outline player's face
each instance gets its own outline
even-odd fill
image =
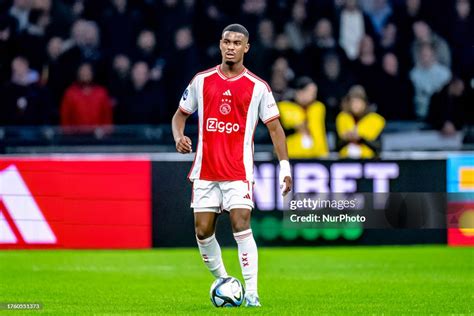
[[[249,48],[248,40],[243,33],[233,32],[228,31],[223,34],[220,43],[220,47],[222,58],[225,63],[230,65],[241,62],[243,59],[244,54],[248,52]]]

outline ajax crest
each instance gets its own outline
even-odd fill
[[[226,115],[230,113],[231,111],[231,106],[229,104],[225,103],[224,103],[220,105],[220,109],[219,109],[221,114]]]

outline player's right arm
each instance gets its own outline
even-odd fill
[[[187,118],[193,113],[197,110],[198,103],[197,98],[195,91],[196,80],[193,79],[184,92],[181,98],[179,103],[179,107],[174,115],[172,119],[172,130],[174,139],[176,144],[176,148],[178,152],[184,154],[192,152],[192,146],[191,139],[184,135],[185,126]]]
[[[187,119],[191,114],[184,113],[181,109],[178,109],[174,115],[172,119],[172,130],[174,139],[176,144],[176,148],[178,152],[183,154],[192,152],[192,143],[189,137],[184,135],[185,124]]]

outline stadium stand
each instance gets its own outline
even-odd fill
[[[329,149],[336,150],[336,118],[341,109],[342,99],[354,85],[362,85],[367,93],[370,110],[388,120],[381,138],[382,150],[408,150],[413,149],[446,150],[472,148],[474,64],[472,0],[445,1],[441,0],[338,0],[308,1],[288,0],[278,1],[256,0],[231,1],[195,0],[112,0],[108,1],[76,0],[0,0],[0,96],[0,151],[13,152],[25,146],[90,145],[160,145],[161,150],[171,149],[168,125],[182,92],[195,73],[219,63],[220,55],[216,40],[225,25],[236,22],[246,25],[250,32],[251,49],[246,60],[247,67],[269,82],[278,101],[293,100],[295,81],[303,76],[309,77],[318,85],[318,99],[326,108],[325,120]],[[79,65],[92,65],[96,86],[109,100],[104,102],[112,106],[112,114],[107,113],[107,119],[78,121],[73,124],[108,125],[89,128],[67,127],[63,117],[73,89],[77,89],[76,102],[87,102],[87,96],[81,97],[81,89],[88,88],[75,82]],[[257,142],[269,145],[269,138],[262,134],[257,133]]]

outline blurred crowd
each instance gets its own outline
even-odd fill
[[[462,128],[473,117],[474,33],[471,0],[244,0],[240,1],[204,0],[0,0],[0,125],[43,125],[154,124],[169,123],[183,90],[195,73],[220,63],[218,43],[222,29],[230,23],[241,23],[249,29],[251,49],[245,58],[245,65],[270,83],[282,111],[282,121],[288,134],[299,134],[298,144],[310,144],[304,138],[315,123],[310,125],[310,106],[314,105],[313,118],[323,128],[316,133],[325,133],[325,128],[348,131],[340,133],[340,147],[350,153],[354,135],[347,126],[360,124],[361,117],[372,113],[369,126],[378,126],[388,120],[420,121],[449,135]],[[364,101],[361,115],[342,116],[358,108],[353,99]],[[301,110],[301,122],[289,122],[284,119]],[[364,145],[375,151],[378,132]],[[328,152],[325,144],[318,141],[318,153]]]

